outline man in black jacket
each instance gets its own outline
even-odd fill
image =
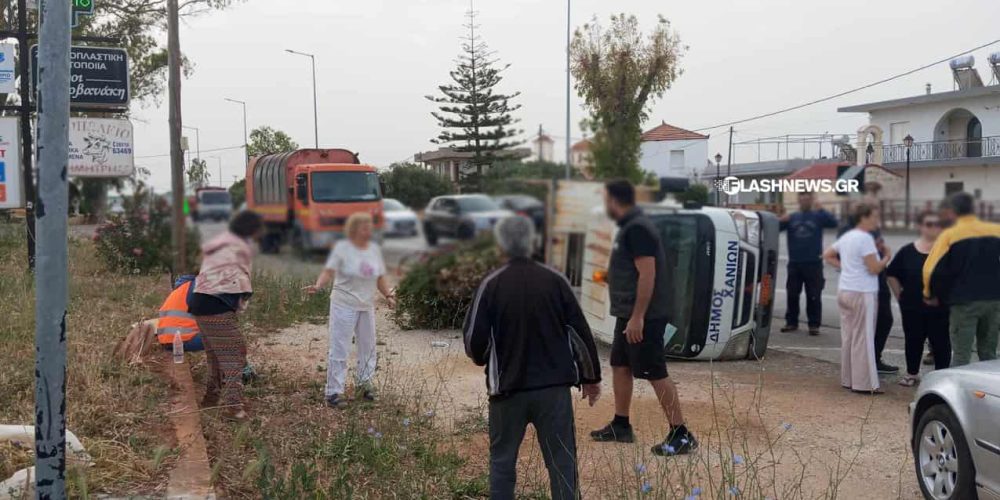
[[[571,500],[579,497],[574,423],[570,387],[581,385],[583,395],[593,406],[600,394],[600,369],[595,343],[582,311],[566,278],[557,272],[530,259],[534,239],[532,222],[523,216],[502,219],[493,229],[498,243],[508,261],[484,279],[478,289],[465,321],[464,340],[467,354],[477,365],[485,367],[489,397],[490,473],[490,499],[514,499],[517,455],[528,423],[534,425],[550,479],[552,498],[556,500]]]

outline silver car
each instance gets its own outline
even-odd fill
[[[1000,499],[1000,359],[931,372],[924,377],[910,406],[911,424],[911,441],[918,481],[925,498],[939,500]]]

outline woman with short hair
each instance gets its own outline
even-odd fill
[[[246,342],[239,328],[237,313],[244,310],[253,292],[251,285],[253,252],[251,242],[260,235],[263,224],[260,215],[249,211],[240,211],[229,223],[228,230],[207,242],[202,248],[203,257],[200,272],[195,280],[195,288],[188,305],[188,312],[194,316],[203,337],[209,369],[206,393],[202,403],[203,407],[213,406],[221,402],[225,409],[225,417],[234,420],[243,420],[248,417],[243,407],[243,376],[247,353]]]
[[[375,398],[372,383],[377,363],[374,310],[376,289],[389,301],[390,307],[394,306],[394,295],[386,278],[386,269],[380,248],[375,242],[371,241],[374,229],[371,214],[359,212],[350,216],[345,225],[345,238],[335,244],[329,255],[325,268],[317,279],[316,283],[305,288],[308,293],[313,294],[323,289],[332,281],[329,328],[329,346],[325,400],[330,407],[337,408],[343,404],[350,342],[356,338],[357,358],[355,396],[371,402]]]
[[[875,342],[875,329],[877,309],[878,275],[887,267],[890,257],[888,250],[881,257],[874,238],[871,233],[880,227],[879,210],[871,203],[861,203],[855,209],[855,227],[842,235],[823,255],[825,261],[840,271],[838,286],[838,304],[841,314],[841,385],[858,392],[881,392],[876,365]]]

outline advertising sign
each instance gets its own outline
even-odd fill
[[[15,76],[15,53],[13,44],[3,43],[0,46],[0,94],[9,94],[16,93]]]
[[[71,60],[70,95],[71,106],[86,106],[116,108],[127,108],[130,98],[128,57],[126,51],[120,48],[73,46],[70,55]],[[38,46],[31,46],[32,81],[33,87],[37,87],[37,68]]]
[[[23,206],[24,202],[20,160],[20,137],[17,117],[0,117],[0,209],[19,208]]]
[[[69,134],[70,138],[68,171],[70,176],[85,177],[123,177],[132,176],[134,169],[133,146],[133,130],[131,122],[125,119],[70,118]]]

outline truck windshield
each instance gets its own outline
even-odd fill
[[[313,172],[311,178],[313,200],[317,202],[352,202],[375,201],[381,197],[377,175],[373,172],[346,171],[338,172]]]
[[[231,204],[231,198],[229,193],[225,191],[205,191],[200,194],[200,202],[206,205],[224,205]]]
[[[696,333],[700,309],[710,302],[711,287],[698,286],[699,281],[705,281],[706,270],[711,277],[712,256],[706,254],[705,249],[703,231],[699,231],[699,217],[694,215],[677,215],[653,217],[654,222],[659,231],[666,255],[669,287],[669,311],[670,323],[678,329],[666,344],[668,352],[676,355],[684,353],[691,342],[703,343],[704,334]],[[696,304],[700,308],[696,312]]]

